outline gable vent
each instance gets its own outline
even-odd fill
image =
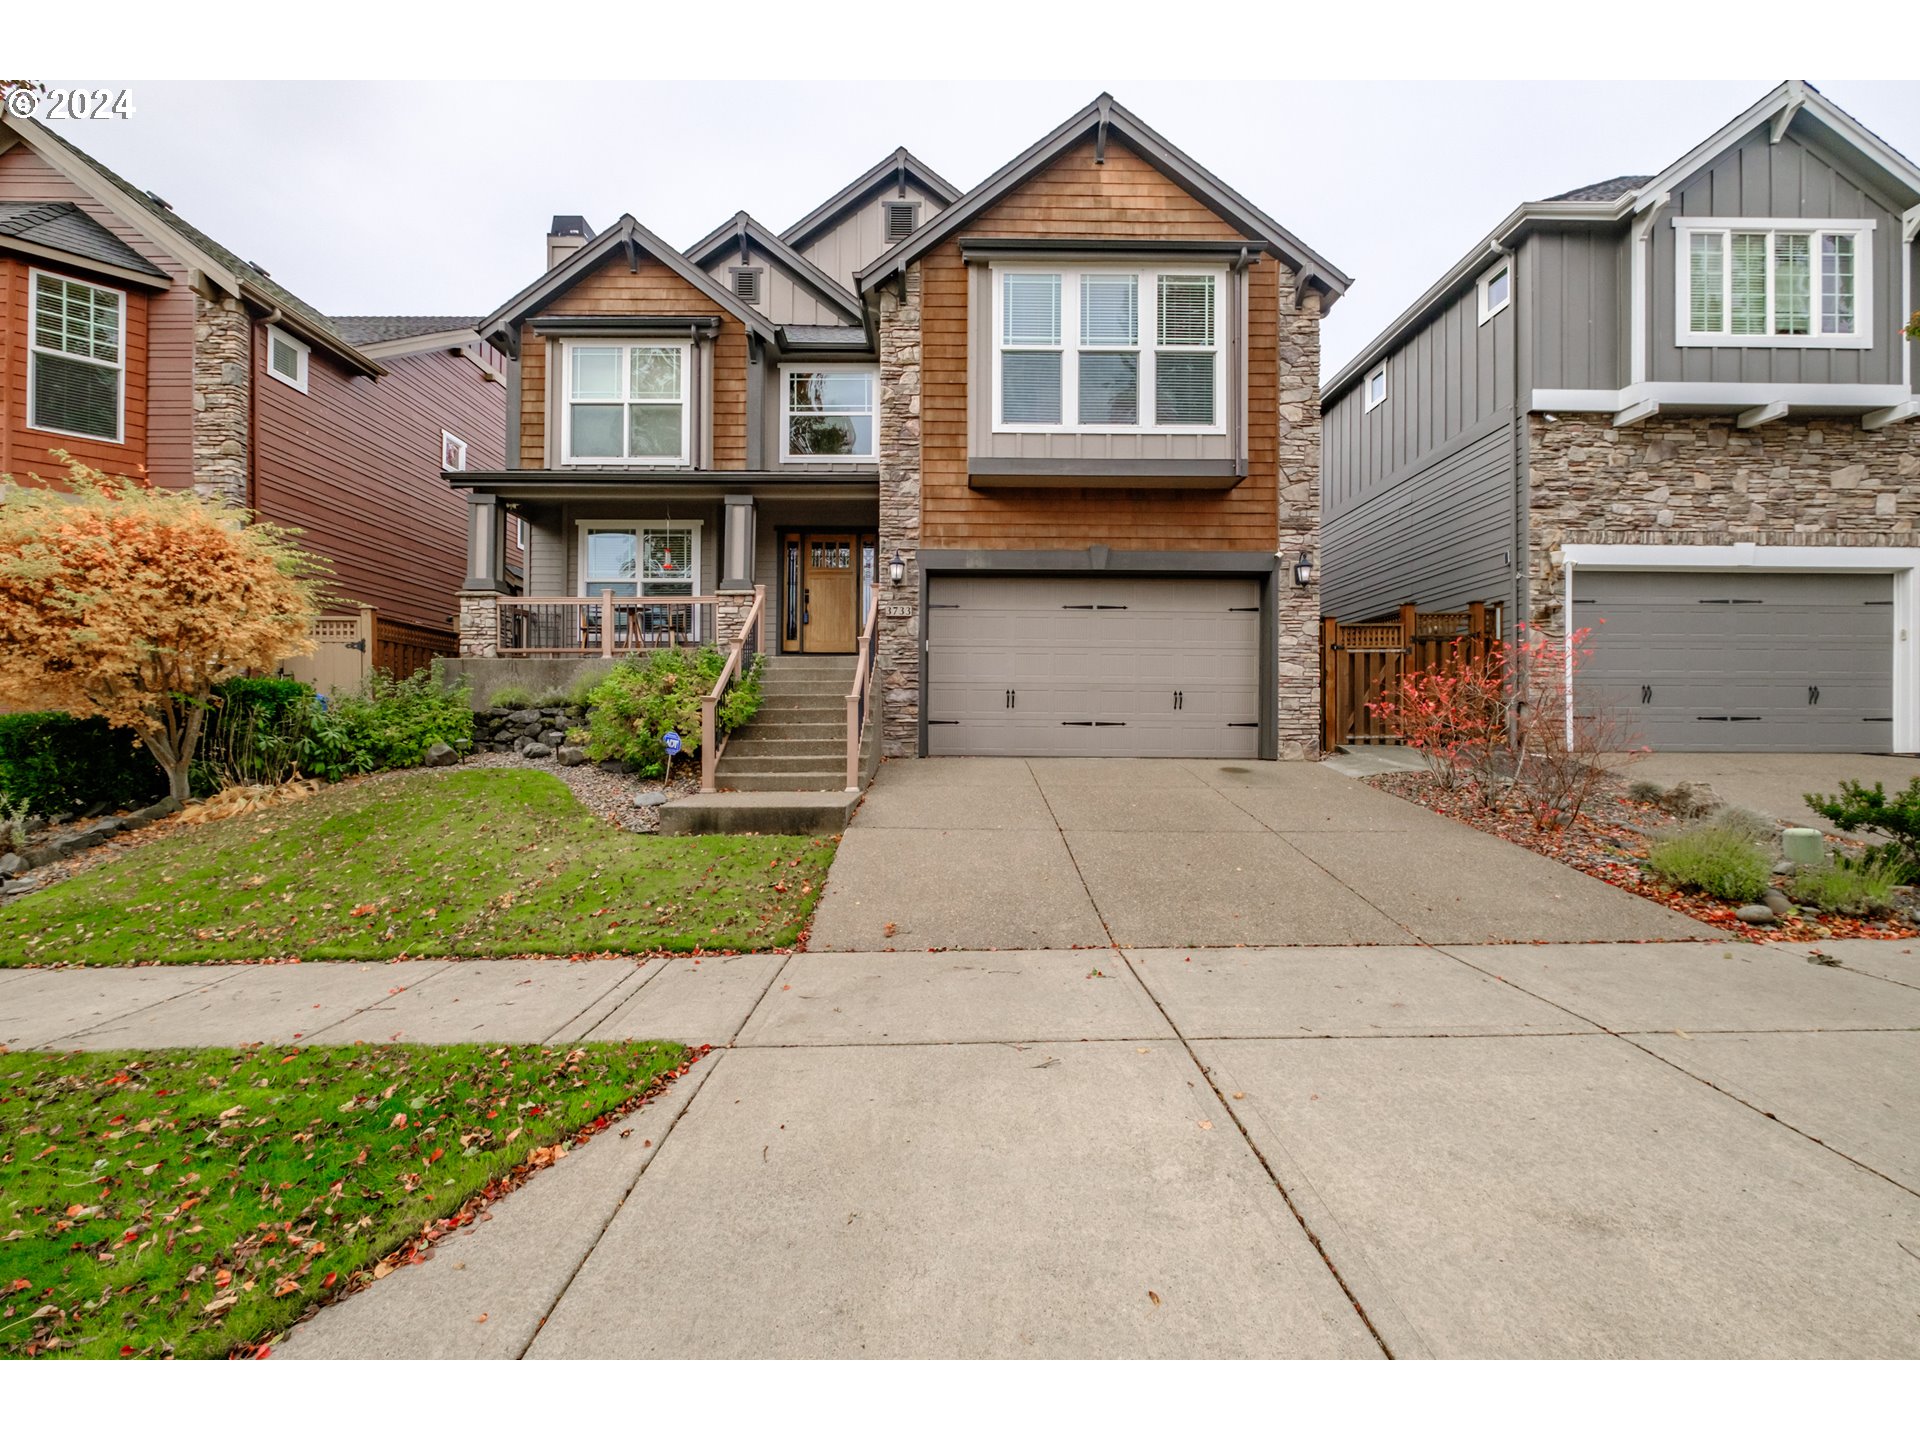
[[[734,269],[731,273],[733,293],[740,299],[749,304],[758,305],[762,300],[761,271],[757,269]]]
[[[888,244],[896,243],[908,237],[917,227],[918,204],[914,202],[895,202],[885,202],[883,216],[884,238]]]

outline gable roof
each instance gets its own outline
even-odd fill
[[[480,317],[468,316],[437,316],[373,315],[369,316],[335,316],[330,318],[336,330],[351,342],[357,344],[373,344],[414,339],[419,337],[476,330]]]
[[[961,197],[961,191],[921,161],[903,146],[894,151],[781,233],[779,238],[793,246],[799,246],[821,231],[830,227],[863,202],[870,193],[881,186],[909,181],[949,206]]]
[[[1920,168],[1804,81],[1789,79],[1655,176],[1620,176],[1518,207],[1348,362],[1322,387],[1325,408],[1400,345],[1402,339],[1468,286],[1496,259],[1495,252],[1535,223],[1619,225],[1630,216],[1666,202],[1671,191],[1764,124],[1772,123],[1772,139],[1781,139],[1796,116],[1804,114],[1833,137],[1861,154],[1903,189],[1906,205],[1920,203]]]
[[[1257,207],[1149,127],[1107,94],[1103,94],[859,272],[855,278],[863,293],[898,272],[1056,160],[1091,133],[1102,148],[1111,134],[1266,249],[1273,251],[1299,272],[1301,281],[1322,290],[1327,308],[1351,285],[1351,279]]]
[[[165,272],[144,258],[71,201],[0,202],[0,247],[32,255],[45,254],[75,261],[88,268],[99,268],[119,278],[133,278],[165,288],[172,282]]]
[[[190,271],[199,271],[215,288],[281,313],[282,323],[356,371],[372,377],[385,373],[380,364],[361,354],[335,330],[324,315],[271,278],[268,272],[241,258],[180,217],[171,206],[129,182],[38,121],[0,114],[0,124],[66,177],[162,246]]]
[[[689,260],[704,268],[723,253],[729,245],[747,244],[757,248],[797,280],[851,320],[859,320],[863,311],[857,297],[743,210],[684,252]]]
[[[614,254],[624,251],[636,269],[640,252],[650,255],[768,342],[775,340],[774,325],[666,242],[640,224],[631,214],[623,214],[618,221],[523,289],[479,323],[477,330],[484,339],[502,335],[511,353],[517,353],[517,340],[509,328],[541,305],[569,289]]]

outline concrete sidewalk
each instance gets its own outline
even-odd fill
[[[720,1045],[661,1100],[573,1153],[432,1253],[301,1325],[275,1353],[287,1356],[1920,1356],[1920,956],[1912,944],[1829,944],[1831,966],[1794,947],[1714,944],[1071,950],[926,954],[818,954],[615,965],[550,961],[0,973],[0,1034],[51,1047],[343,1038],[562,1040],[588,1035],[651,1035]]]
[[[1711,939],[1718,933],[1679,914],[1316,764],[1161,760],[936,759],[887,762],[843,838],[811,930],[810,949],[861,952],[997,947],[1301,945]]]

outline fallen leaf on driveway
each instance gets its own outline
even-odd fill
[[[483,1312],[476,1317],[475,1324],[485,1324],[489,1317],[489,1312]]]
[[[1232,1098],[1237,1100],[1246,1098],[1244,1092],[1232,1092]]]
[[[1197,1123],[1202,1130],[1210,1130],[1214,1128],[1213,1123],[1209,1120],[1202,1120]]]
[[[1156,1308],[1162,1305],[1162,1298],[1155,1292],[1150,1289],[1147,1293],[1149,1299]]]

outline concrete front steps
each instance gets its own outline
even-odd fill
[[[846,785],[846,695],[853,682],[855,661],[847,656],[769,656],[762,681],[763,703],[755,719],[731,737],[715,771],[720,790],[743,792],[844,792]]]
[[[774,656],[768,656],[762,682],[763,703],[754,720],[731,737],[715,771],[720,793],[685,797],[668,803],[659,811],[662,834],[764,833],[829,835],[843,831],[861,792],[846,789],[846,696],[853,683],[855,662],[852,656]],[[870,752],[877,741],[878,725],[869,723]]]

